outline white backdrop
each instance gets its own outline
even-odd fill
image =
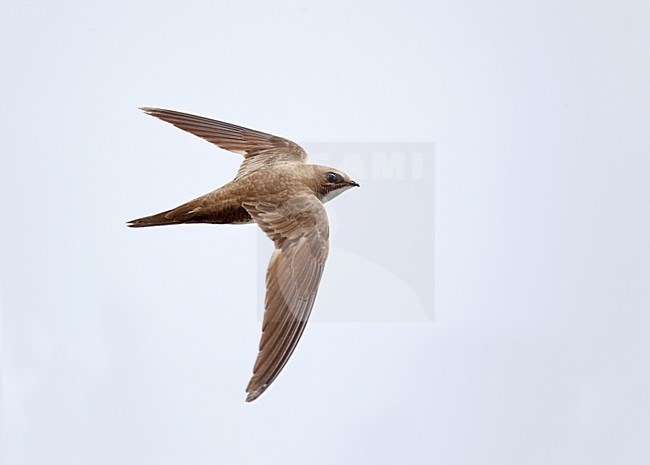
[[[348,2],[42,2],[5,2],[0,20],[2,130],[0,287],[2,311],[2,465],[279,464],[650,464],[650,337],[650,182],[650,9],[647,2]],[[143,104],[185,110],[290,137],[298,142],[435,142],[435,321],[313,321],[282,376],[255,404],[243,403],[259,336],[257,277],[267,258],[258,258],[256,227],[196,225],[134,231],[125,227],[126,220],[168,209],[218,186],[233,177],[240,159],[137,111]],[[368,220],[363,214],[399,187],[389,179],[364,185],[327,204],[341,236],[363,237],[388,253],[412,241],[407,218],[433,211],[434,197],[405,200]],[[347,275],[342,255],[332,257],[314,310],[377,307],[377,313],[395,312],[368,294],[364,276]]]

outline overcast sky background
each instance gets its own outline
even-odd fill
[[[454,2],[47,2],[5,1],[0,21],[2,130],[0,284],[2,312],[2,465],[281,464],[650,464],[650,206],[650,3],[642,1]],[[126,220],[166,210],[231,180],[241,159],[137,111],[144,105],[186,110],[290,137],[312,151],[322,143],[435,142],[435,198],[408,194],[407,183],[377,177],[327,204],[337,232],[314,315],[344,315],[344,309],[363,309],[366,317],[314,320],[280,378],[256,403],[243,401],[259,338],[257,279],[268,258],[255,227],[198,225],[142,230],[126,229]],[[423,264],[413,245],[430,246],[416,219],[433,213],[435,204],[435,320],[412,317],[407,291],[378,283],[345,262],[362,242],[364,260],[378,264],[402,249]],[[404,299],[404,319],[394,306]]]

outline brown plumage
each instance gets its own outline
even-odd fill
[[[147,113],[202,138],[224,149],[243,155],[244,159],[234,180],[216,190],[168,211],[128,222],[130,227],[143,227],[188,223],[238,224],[255,222],[276,245],[267,269],[265,308],[259,351],[247,389],[247,401],[252,401],[261,395],[276,378],[290,357],[303,332],[314,303],[328,252],[329,225],[323,203],[357,184],[339,170],[323,166],[306,164],[307,155],[300,146],[289,140],[232,124],[170,110],[151,108],[142,108]]]

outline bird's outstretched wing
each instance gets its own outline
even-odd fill
[[[253,375],[247,388],[247,401],[252,401],[262,394],[279,374],[294,350],[302,334],[312,309],[328,253],[329,226],[326,213],[322,204],[315,196],[306,194],[286,199],[280,206],[264,202],[244,202],[243,206],[254,220],[276,245],[267,270],[265,308],[259,352],[253,370]]]
[[[156,117],[181,129],[204,139],[226,150],[243,155],[245,159],[240,168],[237,177],[241,177],[247,173],[269,163],[280,161],[292,161],[304,163],[307,158],[306,152],[297,144],[287,139],[228,123],[172,110],[147,107],[140,108],[147,114]]]

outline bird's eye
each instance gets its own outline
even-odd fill
[[[331,172],[327,172],[325,176],[327,182],[332,183],[339,183],[343,181],[343,179],[339,174]]]

